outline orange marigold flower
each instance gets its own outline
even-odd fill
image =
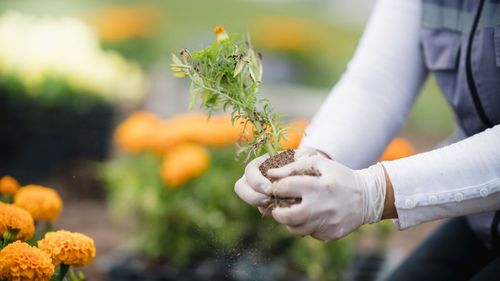
[[[197,142],[195,139],[198,131],[207,125],[207,121],[208,117],[204,114],[196,113],[190,113],[186,114],[181,114],[166,120],[162,121],[160,127],[155,130],[155,134],[149,139],[152,151],[160,155],[164,155],[168,150],[180,144],[188,142]]]
[[[98,17],[94,18],[93,22],[101,38],[106,41],[115,42],[133,38],[148,38],[152,36],[156,30],[161,16],[160,11],[157,7],[150,5],[131,5],[127,6],[114,6],[106,8],[100,12]]]
[[[19,188],[19,182],[14,178],[10,176],[5,176],[1,178],[0,179],[0,194],[9,195],[14,195],[17,191]]]
[[[48,232],[42,240],[38,241],[38,248],[47,253],[52,259],[53,264],[56,265],[63,264],[78,267],[82,267],[92,262],[96,254],[96,249],[93,240],[84,234],[62,230],[52,232]]]
[[[115,140],[120,148],[128,152],[141,152],[151,148],[151,142],[157,133],[163,131],[159,128],[162,126],[162,121],[152,113],[144,112],[138,112],[131,115],[116,128],[115,135]]]
[[[12,231],[17,232],[15,239],[26,241],[29,240],[33,237],[35,229],[34,222],[32,217],[29,212],[14,205],[10,204],[0,203],[0,235],[2,235],[7,231]]]
[[[32,216],[35,221],[48,221],[52,223],[58,218],[62,210],[63,203],[57,192],[50,188],[37,185],[28,185],[19,189],[14,198],[14,204],[28,211]]]
[[[219,25],[214,28],[214,33],[216,34],[218,42],[229,38],[227,33],[226,32],[223,26]]]
[[[170,150],[164,159],[161,169],[161,176],[166,185],[173,188],[178,187],[190,180],[200,176],[209,166],[210,158],[209,151],[202,146],[195,144],[186,143],[177,146]]]
[[[255,19],[251,25],[251,33],[255,35],[252,38],[255,45],[265,49],[289,52],[304,52],[313,48],[317,48],[319,43],[325,39],[318,34],[318,27],[312,22],[308,20],[300,18],[275,16],[263,16]]]
[[[244,132],[244,123],[240,122],[235,122],[233,126],[230,116],[225,115],[208,117],[206,114],[194,113],[180,114],[169,119],[163,120],[150,113],[144,112],[139,112],[133,114],[117,127],[115,134],[115,139],[119,146],[126,151],[131,152],[136,152],[151,151],[159,155],[163,155],[176,146],[185,143],[194,143],[218,147],[223,147],[235,144],[238,141],[243,138],[248,140],[251,136],[252,127],[250,123],[246,124],[245,133]]]
[[[309,124],[307,120],[306,120],[298,119],[300,120],[295,120],[291,122],[288,126],[288,128],[284,134],[285,139],[280,139],[280,143],[283,149],[294,149],[298,148],[304,134],[304,130],[308,125]]]
[[[54,266],[49,256],[38,248],[31,246],[23,242],[17,241],[6,246],[0,253],[0,279],[4,279],[10,281],[49,281],[54,273]]]
[[[252,127],[250,123],[245,126],[244,121],[237,121],[232,124],[230,116],[226,115],[222,115],[220,116],[212,116],[209,120],[206,119],[194,125],[191,131],[191,137],[190,141],[201,144],[216,147],[224,147],[233,145],[240,140],[248,140],[251,135]]]
[[[397,159],[407,157],[413,155],[415,152],[413,145],[407,140],[403,138],[394,138],[385,150],[381,158],[382,161],[396,160]]]

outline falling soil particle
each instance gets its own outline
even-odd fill
[[[279,168],[291,163],[295,161],[294,155],[295,155],[294,150],[286,150],[281,152],[274,156],[269,158],[261,164],[259,168],[262,174],[272,182],[273,182],[277,179],[267,176],[267,171],[270,169]],[[271,196],[271,199],[269,203],[266,208],[271,210],[277,207],[289,207],[294,204],[298,204],[303,200],[300,198],[287,198]],[[319,177],[321,174],[318,170],[314,169],[309,169],[301,171],[295,171],[291,173],[291,176],[297,176],[302,175]]]

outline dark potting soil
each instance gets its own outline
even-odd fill
[[[295,161],[295,154],[294,150],[289,149],[281,152],[274,156],[269,158],[261,164],[259,168],[262,174],[266,177],[273,183],[276,179],[268,176],[266,172],[270,169],[279,168],[291,163]],[[278,207],[290,207],[291,205],[298,204],[302,201],[302,198],[288,198],[272,196],[270,201],[266,208],[271,209]],[[301,171],[295,171],[290,174],[293,176],[297,176],[302,175],[319,177],[321,174],[318,170],[314,169],[309,169]]]
[[[262,174],[266,177],[272,182],[276,179],[271,178],[267,176],[267,171],[270,169],[279,168],[291,163],[294,162],[294,154],[295,154],[294,150],[285,150],[272,157],[269,158],[261,164],[259,168]]]

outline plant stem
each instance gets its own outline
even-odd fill
[[[16,230],[14,231],[10,229],[6,229],[8,230],[5,230],[2,237],[2,241],[0,249],[2,249],[10,243],[14,241],[15,241],[18,231]]]
[[[64,264],[60,264],[59,279],[59,281],[63,281],[65,276],[67,273],[70,267],[69,265]]]
[[[0,202],[6,203],[10,204],[13,203],[13,196],[9,195],[0,195]]]
[[[71,269],[70,267],[69,274],[71,281],[80,281],[80,279],[75,273],[72,267]]]
[[[271,142],[268,140],[266,140],[266,142],[264,146],[266,150],[271,157],[277,155],[277,151],[276,150],[273,146]],[[254,125],[256,129],[259,133],[265,133],[263,130],[261,123],[258,121],[254,113],[252,120],[251,120]]]
[[[44,228],[41,234],[41,240],[45,235],[47,233],[53,231],[53,227],[51,222],[47,221],[46,220]]]
[[[270,141],[266,141],[265,146],[266,151],[268,152],[271,157],[276,155],[278,154],[277,152],[272,145]]]

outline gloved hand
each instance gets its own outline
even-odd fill
[[[265,211],[268,211],[264,207],[268,205],[270,201],[271,184],[270,180],[263,176],[259,169],[260,165],[270,157],[266,154],[255,159],[248,163],[245,169],[245,174],[236,182],[235,187],[235,191],[240,198],[247,203],[253,206],[258,207],[260,212],[265,215],[269,213]]]
[[[384,170],[380,163],[363,170],[352,170],[347,167],[318,155],[309,157],[305,157],[283,167],[269,170],[268,175],[277,179],[272,185],[271,191],[274,196],[302,198],[301,203],[286,207],[279,207],[272,210],[272,215],[276,221],[286,225],[291,233],[302,236],[309,235],[317,239],[327,241],[340,239],[355,230],[363,224],[379,222],[383,214],[386,188],[386,182]],[[318,177],[310,176],[290,176],[293,171],[316,169],[322,174]]]
[[[303,158],[307,158],[312,156],[319,155],[327,158],[331,158],[328,155],[312,147],[307,146],[303,146],[298,149],[295,150],[295,154],[294,157],[296,161],[299,160],[301,160]]]
[[[270,157],[266,154],[255,159],[246,165],[244,176],[237,181],[235,185],[235,191],[242,200],[253,206],[258,207],[260,212],[264,215],[268,215],[270,211],[266,207],[270,203],[271,187],[271,181],[262,175],[259,169],[259,166]],[[310,147],[303,147],[295,151],[295,159],[297,160],[310,157],[316,155],[320,155],[322,154],[315,149]]]

